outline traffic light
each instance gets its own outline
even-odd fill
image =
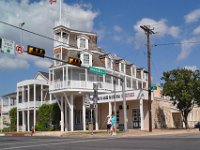
[[[77,66],[81,66],[82,62],[81,60],[73,57],[69,57],[69,64],[76,65]]]
[[[44,57],[45,55],[45,50],[40,48],[35,47],[28,45],[27,52],[29,54],[41,57]]]

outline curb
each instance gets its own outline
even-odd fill
[[[0,136],[5,136],[5,134],[0,134]]]
[[[32,134],[27,134],[29,133],[24,134],[12,133],[8,133],[3,136],[32,136]]]

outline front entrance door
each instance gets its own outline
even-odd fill
[[[140,128],[141,126],[141,120],[140,113],[140,109],[133,109],[132,112],[133,126],[133,128]]]

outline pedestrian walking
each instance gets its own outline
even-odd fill
[[[112,135],[113,136],[117,135],[116,134],[116,115],[112,112],[111,122],[112,126],[111,128],[112,130],[111,129]]]
[[[107,132],[108,134],[111,133],[111,125],[112,127],[111,115],[108,115],[107,118]]]

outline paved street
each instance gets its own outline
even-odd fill
[[[70,137],[5,137],[0,137],[0,150],[13,150],[17,149],[24,150],[42,150],[46,149],[51,150],[107,150],[139,150],[137,149],[146,150],[154,150],[158,149],[167,150],[173,149],[178,150],[199,150],[200,144],[199,139],[200,141],[200,134],[181,134],[177,135],[166,135],[152,136],[130,137],[103,137],[99,138],[95,137],[91,138]]]

